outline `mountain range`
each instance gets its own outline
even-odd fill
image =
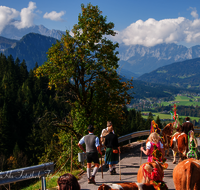
[[[199,83],[198,75],[199,65],[199,60],[194,58],[200,57],[200,46],[194,46],[190,48],[181,45],[171,44],[162,44],[151,47],[147,47],[140,45],[136,45],[126,46],[123,44],[119,44],[118,55],[120,59],[119,64],[118,73],[128,79],[132,77],[141,81],[164,84],[169,85],[173,85],[182,87],[186,88],[191,87],[199,88],[197,83]],[[35,67],[36,61],[40,67],[47,59],[47,55],[46,53],[51,46],[56,43],[59,35],[63,31],[49,30],[42,26],[36,26],[26,30],[27,31],[33,30],[43,32],[44,35],[37,33],[28,33],[18,40],[19,36],[18,33],[21,34],[26,33],[24,28],[22,33],[19,31],[14,35],[9,27],[5,28],[3,32],[8,31],[7,36],[13,37],[9,39],[4,36],[0,36],[0,52],[4,53],[7,56],[12,55],[15,60],[18,57],[22,62],[23,58],[26,62],[28,70],[29,70]],[[193,83],[195,85],[189,85],[193,81],[197,81]],[[54,34],[58,37],[49,37]],[[15,28],[13,31],[17,30]]]
[[[120,57],[119,66],[120,66],[119,70],[123,75],[125,74],[129,79],[131,76],[135,79],[144,74],[148,73],[161,67],[172,63],[200,57],[200,46],[195,46],[188,48],[182,45],[178,45],[173,43],[169,44],[161,44],[150,47],[146,47],[141,45],[130,45],[128,46],[122,43],[123,44],[119,44],[119,48],[117,50],[119,53],[119,59]],[[54,38],[60,40],[61,36],[66,32],[58,30],[50,30],[42,25],[35,25],[28,28],[18,29],[13,25],[7,25],[0,34],[3,37],[11,40],[15,40],[22,41],[26,38],[22,38],[30,33],[34,33]],[[9,48],[13,48],[12,44],[3,44],[0,38],[0,51],[2,52],[9,47]],[[35,63],[31,63],[31,60],[26,60],[35,66]],[[38,40],[42,40],[42,38],[38,36]],[[26,41],[21,43],[31,43]],[[17,43],[15,47],[19,45]],[[50,47],[46,47],[47,50]]]
[[[56,38],[56,39],[60,40],[62,35],[63,33],[64,35],[65,31],[55,30],[53,29],[51,30],[47,28],[42,25],[36,25],[26,28],[19,29],[17,28],[13,25],[8,25],[1,31],[0,36],[10,39],[20,40],[21,38],[29,33],[35,33],[50,37]]]
[[[135,45],[127,46],[123,44],[119,44],[119,59],[120,57],[119,66],[125,70],[130,71],[140,76],[145,73],[148,73],[158,68],[172,63],[195,58],[200,57],[200,46],[194,46],[190,48],[188,48],[184,46],[172,43],[170,44],[161,44],[150,47],[146,47],[141,45]]]

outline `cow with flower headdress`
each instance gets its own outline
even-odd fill
[[[169,156],[169,149],[171,146],[171,139],[174,133],[179,132],[181,131],[181,127],[182,119],[179,118],[177,112],[177,108],[176,104],[174,104],[173,109],[173,111],[170,111],[170,113],[175,122],[171,122],[166,125],[162,130],[161,135],[161,140],[163,144],[165,151],[167,151],[166,155]]]
[[[155,161],[152,162],[148,162],[141,165],[138,171],[137,178],[137,182],[140,183],[160,184],[161,188],[166,187],[166,189],[168,189],[164,181],[163,182],[164,174],[164,169],[166,169],[168,168],[168,164],[166,163],[163,164],[163,163]]]

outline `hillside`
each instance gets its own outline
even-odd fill
[[[45,36],[38,34],[32,33],[28,33],[30,34],[25,35],[22,39],[16,42],[12,47],[5,50],[4,53],[7,56],[12,55],[15,60],[18,57],[22,62],[23,58],[26,62],[28,70],[34,68],[36,61],[40,67],[47,59],[47,55],[46,53],[51,46],[56,43],[57,40],[54,38]]]
[[[195,58],[197,59],[192,59],[184,61],[173,63],[159,68],[149,73],[147,73],[139,77],[138,80],[147,81],[151,83],[157,83],[161,84],[172,85],[178,87],[186,88],[191,89],[200,89],[200,58]]]
[[[199,92],[199,90],[195,89],[189,89],[181,88],[170,85],[152,83],[139,80],[133,80],[132,83],[134,88],[129,91],[134,92],[134,98],[132,102],[132,103],[135,101],[140,99],[155,98],[159,99],[160,98],[172,99],[173,95],[181,93],[193,93],[198,94]],[[125,81],[129,79],[127,79],[123,77],[122,76],[122,81]]]
[[[0,52],[3,52],[5,50],[3,49],[11,48],[13,44],[17,42],[17,40],[10,39],[0,36]]]

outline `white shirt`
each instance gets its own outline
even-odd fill
[[[148,143],[146,145],[146,149],[149,149],[150,151],[151,145],[150,141],[148,141]],[[160,148],[163,148],[163,144],[159,141],[160,145]],[[153,141],[152,143],[154,143]]]

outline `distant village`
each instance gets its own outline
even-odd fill
[[[139,111],[146,111],[150,110],[149,111],[154,108],[159,107],[163,105],[163,102],[167,102],[170,101],[169,106],[171,106],[176,103],[179,103],[179,101],[168,100],[165,98],[159,98],[161,99],[154,98],[150,98],[148,99],[140,99],[136,100],[133,104],[127,105],[128,108],[133,108]],[[200,102],[200,93],[197,94],[195,93],[191,94],[178,94],[173,96],[173,97],[180,96],[187,96],[187,97],[192,99],[188,101],[191,101]],[[163,111],[159,113],[164,113],[166,114],[170,112],[166,110]],[[194,99],[194,96],[199,96],[199,98]]]

